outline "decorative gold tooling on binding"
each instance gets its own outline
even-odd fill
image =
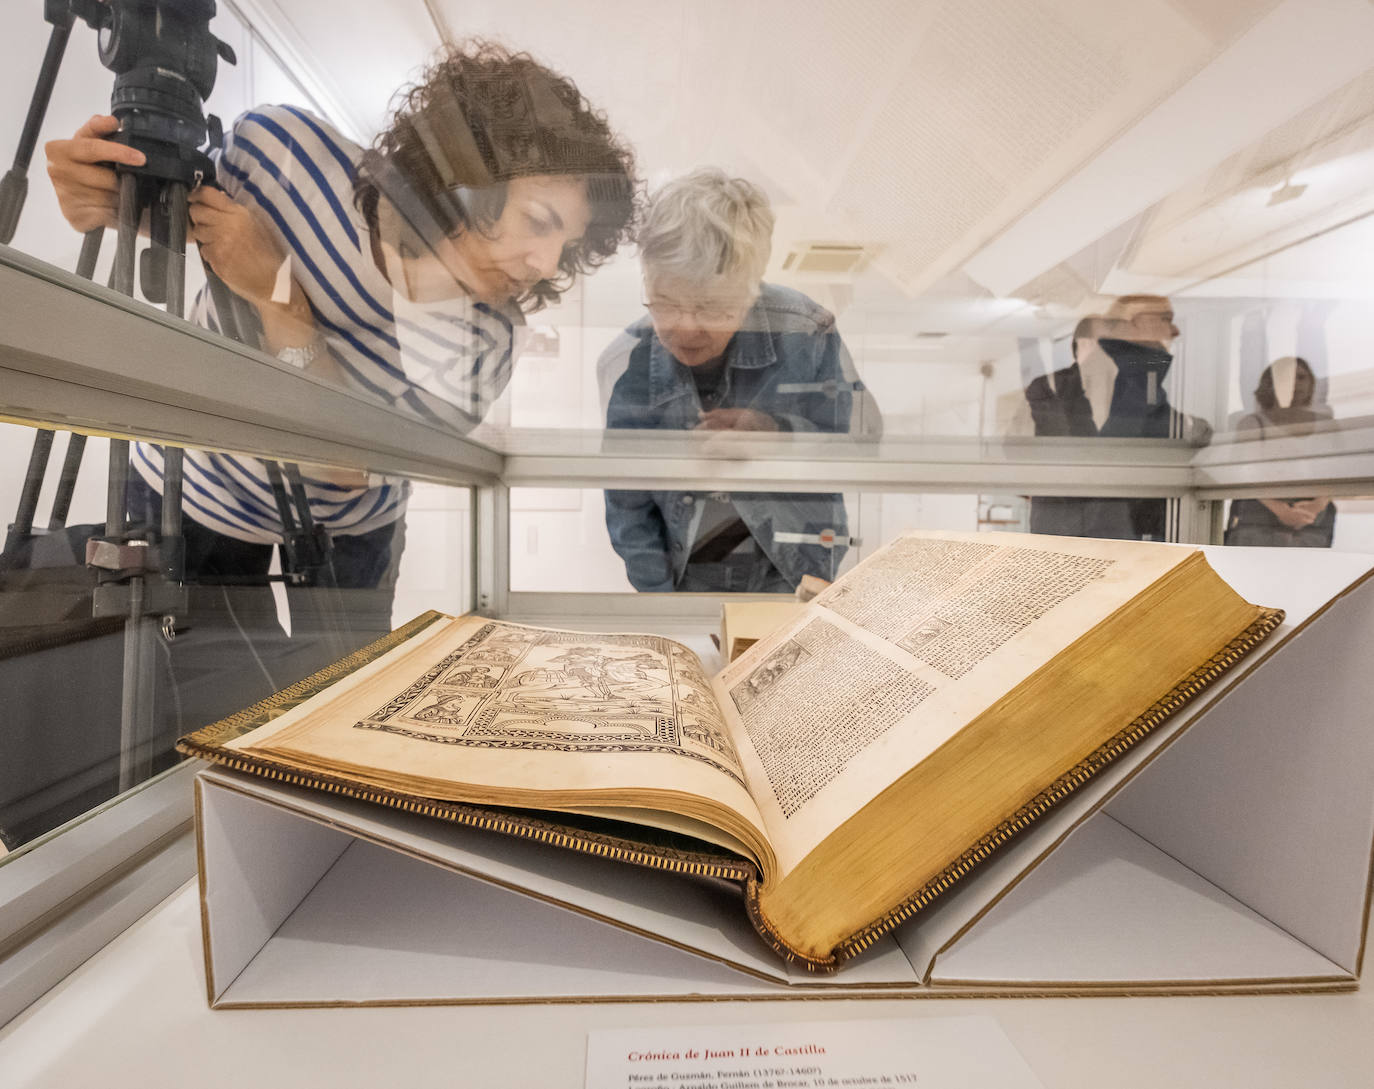
[[[224,767],[296,786],[306,787],[461,825],[535,841],[566,849],[669,872],[741,882],[752,877],[750,868],[745,862],[737,866],[666,857],[532,824],[464,810],[425,800],[362,789],[340,782],[285,770],[259,758],[208,751],[196,753]]]

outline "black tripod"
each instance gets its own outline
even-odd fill
[[[110,139],[135,147],[145,155],[145,166],[116,166],[119,181],[117,240],[109,286],[133,297],[136,269],[144,297],[184,318],[188,192],[199,184],[214,184],[215,168],[204,148],[222,142],[218,119],[203,116],[202,103],[213,87],[218,58],[234,63],[232,50],[208,31],[215,0],[45,0],[44,13],[53,28],[14,163],[0,187],[0,241],[11,241],[27,190],[27,172],[71,28],[78,16],[100,32],[100,61],[117,74],[110,109],[122,126]],[[94,594],[94,616],[125,618],[120,731],[120,791],[147,777],[154,757],[154,683],[158,633],[171,640],[175,633],[174,615],[187,609],[181,528],[184,453],[178,447],[164,447],[160,526],[131,528],[126,517],[131,454],[129,439],[111,439],[104,535],[87,541],[85,563],[99,572]],[[283,527],[283,578],[290,584],[335,589],[328,536],[313,522],[298,466],[267,463]],[[32,533],[37,501],[54,439],[51,429],[37,433],[18,510],[0,557],[0,570],[13,564]],[[222,332],[235,339],[255,344],[255,316],[206,265],[208,284]],[[68,447],[49,528],[63,528],[85,440],[74,434]],[[104,231],[99,227],[84,236],[77,272],[92,279]],[[309,599],[325,620],[315,630],[331,632],[330,619],[342,615],[336,599]],[[137,238],[146,215],[151,243],[138,262]]]

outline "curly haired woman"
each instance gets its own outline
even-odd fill
[[[477,423],[509,381],[525,313],[557,299],[576,277],[606,261],[631,234],[638,191],[632,154],[570,80],[528,57],[488,43],[472,42],[445,52],[399,100],[390,124],[368,151],[351,142],[325,121],[295,106],[256,107],[236,120],[217,159],[219,188],[201,187],[190,195],[191,234],[208,264],[238,297],[235,310],[260,328],[259,346],[293,365],[459,432]],[[186,567],[191,580],[262,578],[252,610],[272,614],[265,578],[282,529],[267,468],[252,458],[188,449],[184,464]],[[359,636],[389,629],[394,576],[401,549],[408,484],[307,467],[304,482],[312,518],[331,534],[334,583],[370,593],[351,595],[350,622]],[[118,127],[114,117],[96,116],[70,139],[47,144],[48,169],[65,216],[77,231],[116,225],[118,181],[112,164],[142,165],[142,153],[107,139]],[[162,450],[147,443],[136,445],[130,495],[130,522],[157,525],[163,474]],[[191,314],[215,331],[224,325],[208,292],[202,291]],[[231,607],[229,594],[218,586],[209,597]]]

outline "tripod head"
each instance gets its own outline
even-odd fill
[[[214,87],[219,59],[236,64],[233,48],[210,33],[209,24],[216,12],[216,0],[45,0],[45,4],[75,10],[97,29],[99,60],[116,76],[111,98],[111,110],[121,127],[110,139],[141,151],[146,159],[142,166],[117,165],[116,171],[137,178],[135,209],[148,208],[152,247],[141,256],[140,277],[145,297],[158,304],[167,301],[167,250],[170,240],[180,232],[169,221],[169,216],[185,217],[184,204],[171,212],[165,199],[170,185],[179,185],[190,191],[207,179],[213,184],[215,171],[207,150],[222,143],[223,135],[218,117],[204,115],[203,102]],[[94,7],[95,22],[86,14]]]
[[[144,152],[147,165],[120,169],[194,188],[202,179],[214,177],[213,167],[204,147],[217,145],[223,137],[218,119],[203,114],[203,101],[213,89],[219,59],[236,64],[232,48],[209,32],[209,22],[216,12],[216,0],[65,0],[65,7],[96,10],[100,62],[116,75],[110,111],[120,122],[120,131],[111,138]],[[59,0],[45,0],[50,8]]]
[[[159,183],[178,182],[190,188],[215,174],[206,150],[222,142],[219,119],[204,116],[202,104],[213,88],[219,59],[235,64],[232,48],[209,32],[209,23],[216,11],[215,0],[44,0],[44,18],[53,28],[13,163],[0,182],[0,244],[12,241],[28,188],[27,173],[72,26],[78,18],[97,31],[100,61],[117,75],[110,108],[122,125],[114,140],[137,148],[147,157],[144,167],[119,169],[139,176],[145,204]]]

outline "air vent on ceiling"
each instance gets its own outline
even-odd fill
[[[838,275],[846,275],[855,271],[865,257],[864,246],[853,244],[816,243],[803,243],[794,247],[789,251],[782,264],[782,269],[787,272]]]

